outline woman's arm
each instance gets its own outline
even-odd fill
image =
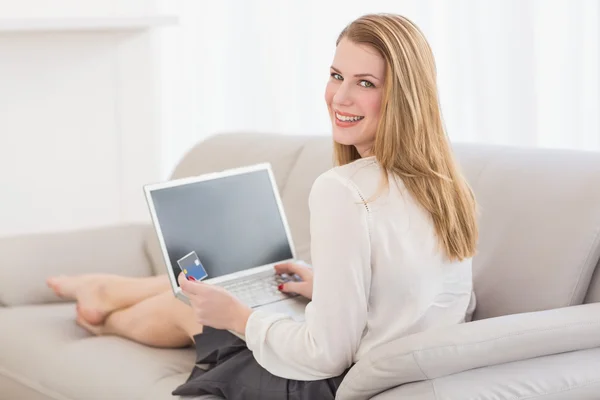
[[[253,312],[247,322],[245,334],[248,347],[262,366],[275,375],[290,379],[305,380],[315,380],[338,376],[351,365],[366,326],[368,301],[371,275],[369,226],[367,211],[355,189],[347,185],[345,180],[332,170],[320,176],[313,185],[309,199],[310,211],[312,265],[314,269],[314,284],[312,301],[306,306],[305,322],[297,322],[285,315],[268,313],[260,310]]]

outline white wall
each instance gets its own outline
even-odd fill
[[[0,235],[72,229],[148,219],[141,188],[144,183],[165,179],[183,154],[194,144],[216,132],[237,130],[299,134],[329,133],[329,123],[322,97],[337,35],[346,23],[366,12],[399,12],[415,20],[428,36],[437,58],[442,106],[451,138],[462,141],[486,141],[492,143],[600,149],[600,80],[598,75],[600,47],[600,4],[595,0],[500,0],[484,2],[477,0],[399,0],[349,1],[343,5],[314,0],[287,2],[266,0],[209,2],[194,0],[0,0]],[[181,22],[178,26],[144,30],[131,30],[9,33],[2,29],[7,18],[104,18],[153,14],[177,14]]]
[[[76,18],[93,17],[101,24],[112,23],[112,17],[153,15],[154,1],[89,0],[85,1],[0,0],[0,236],[23,233],[68,230],[148,219],[141,185],[160,179],[158,84],[154,29],[89,31],[67,30],[17,32],[6,27],[10,23],[25,26],[33,18],[40,18],[47,23],[62,25],[79,21],[84,25],[90,21]]]
[[[416,0],[276,1],[266,0],[209,2],[193,0],[163,1],[161,5],[182,16],[179,27],[164,34],[171,36],[163,67],[163,80],[168,96],[162,96],[169,117],[164,123],[163,150],[165,172],[170,170],[189,147],[215,132],[230,131],[254,131],[287,134],[330,134],[330,123],[323,97],[338,34],[346,24],[365,13],[393,12],[407,16],[421,28],[431,45],[436,58],[441,105],[450,138],[454,141],[511,145],[600,150],[600,0]]]

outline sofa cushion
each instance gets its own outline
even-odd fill
[[[147,224],[130,224],[128,225],[110,226],[72,231],[51,233],[28,234],[0,239],[0,304],[11,306],[63,301],[46,286],[46,280],[49,275],[66,275],[92,273],[109,273],[127,276],[149,276],[152,272],[149,261],[145,254],[143,240],[148,228]]]
[[[477,368],[584,349],[600,347],[600,304],[588,304],[564,308],[504,316],[430,330],[400,338],[376,347],[363,357],[351,368],[341,385],[338,393],[345,399],[357,400],[369,397],[392,387],[408,383],[438,378]]]
[[[478,302],[474,319],[488,318],[501,315],[563,307],[582,303],[600,254],[600,158],[597,153],[560,150],[515,148],[469,144],[455,144],[455,149],[460,164],[477,197],[480,207],[480,237],[477,255],[474,259],[474,285]]]
[[[0,375],[13,381],[11,390],[17,394],[16,398],[27,398],[32,393],[46,393],[48,398],[81,399],[150,399],[173,398],[168,391],[168,397],[153,396],[153,388],[161,388],[161,392],[174,389],[186,379],[193,367],[196,353],[192,348],[171,350],[147,347],[116,337],[93,337],[74,323],[75,309],[73,303],[61,304],[7,308],[0,308]],[[20,384],[23,388],[22,393],[16,393]],[[27,382],[34,383],[32,388]]]
[[[400,386],[373,397],[373,400],[436,400],[474,399],[515,400],[535,399],[540,400],[594,400],[600,398],[600,348],[595,348],[508,363],[476,369],[435,379]]]
[[[272,165],[273,172],[280,194],[284,190],[290,173],[304,145],[305,139],[301,137],[270,134],[232,133],[215,135],[199,143],[185,155],[172,174],[171,179],[176,179],[260,163],[267,162]],[[151,261],[156,274],[165,274],[165,268],[158,240],[154,229],[148,229],[145,239],[145,249]]]
[[[26,377],[15,375],[0,365],[0,399],[5,400],[21,399],[32,400],[75,400],[73,399],[69,399],[45,387],[41,387],[37,382],[30,380]]]
[[[333,167],[333,151],[331,138],[327,136],[321,137],[307,137],[305,143],[294,167],[290,173],[286,185],[282,192],[282,200],[286,213],[298,258],[307,262],[311,263],[310,246],[310,232],[308,198],[313,184],[317,177]]]

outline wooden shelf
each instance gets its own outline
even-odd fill
[[[82,31],[119,31],[140,30],[163,26],[174,25],[178,23],[178,17],[170,15],[158,15],[156,16],[135,16],[113,17],[96,17],[48,18],[12,19],[0,18],[0,33],[55,32]]]

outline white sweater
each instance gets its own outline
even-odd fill
[[[273,374],[285,378],[299,380],[316,380],[337,376],[376,346],[419,331],[464,322],[472,291],[472,259],[451,263],[439,250],[432,219],[410,195],[400,179],[389,174],[389,188],[373,201],[363,205],[363,199],[368,200],[377,193],[381,177],[380,168],[374,157],[367,157],[329,171],[316,178],[309,197],[312,266],[314,271],[313,299],[305,309],[305,321],[298,322],[283,314],[276,314],[258,310],[250,315],[245,333],[247,345],[260,365]]]

